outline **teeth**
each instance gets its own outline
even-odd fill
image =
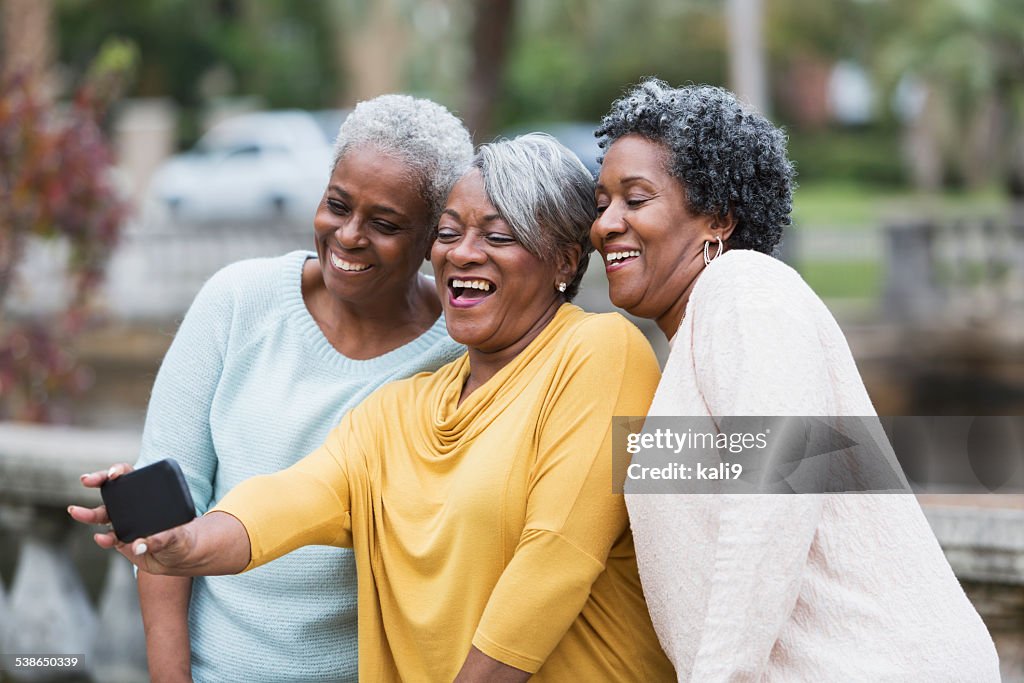
[[[610,252],[606,254],[606,262],[613,262],[630,257],[636,257],[640,255],[640,251],[636,250],[631,251],[626,251]]]
[[[347,271],[362,271],[371,267],[367,264],[359,264],[346,261],[341,259],[332,252],[330,254],[331,261],[335,267]]]
[[[488,291],[492,288],[491,283],[483,280],[463,280],[455,279],[452,283],[452,287],[470,288],[484,291]]]

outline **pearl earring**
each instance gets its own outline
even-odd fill
[[[564,293],[565,292],[567,288],[567,284],[564,282],[560,282],[557,286],[557,290],[562,293]]]

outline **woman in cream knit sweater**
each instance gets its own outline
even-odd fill
[[[613,104],[597,132],[605,152],[597,190],[598,216],[590,234],[605,263],[612,302],[634,314],[656,320],[672,349],[649,414],[661,416],[867,416],[875,414],[842,333],[823,303],[792,269],[770,256],[789,221],[793,172],[782,132],[722,89],[705,86],[673,88],[651,78]],[[914,497],[900,494],[750,495],[638,495],[626,495],[643,587],[659,638],[681,681],[998,681],[998,662],[990,636],[954,576]]]

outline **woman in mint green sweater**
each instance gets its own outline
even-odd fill
[[[283,469],[320,444],[347,411],[384,382],[439,368],[464,350],[448,337],[433,281],[418,273],[447,193],[472,156],[471,140],[464,126],[442,106],[426,100],[389,94],[358,105],[339,130],[330,180],[314,219],[316,251],[234,263],[214,275],[198,294],[165,357],[152,392],[138,467],[171,456],[181,464],[200,515],[243,479]],[[252,680],[285,681],[356,680],[356,574],[351,550],[310,546],[270,566],[239,576],[188,579],[138,574],[151,680],[213,682]],[[88,511],[77,507],[72,514],[87,522]]]

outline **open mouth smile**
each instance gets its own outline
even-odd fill
[[[469,308],[479,304],[496,291],[496,286],[488,280],[479,278],[450,278],[448,282],[449,296],[449,303],[455,308]]]
[[[358,263],[346,260],[339,257],[332,250],[329,253],[331,264],[338,270],[354,273],[363,272],[373,267],[370,264]]]
[[[621,268],[638,258],[641,252],[638,250],[618,250],[605,253],[605,267],[607,272],[612,272]]]

